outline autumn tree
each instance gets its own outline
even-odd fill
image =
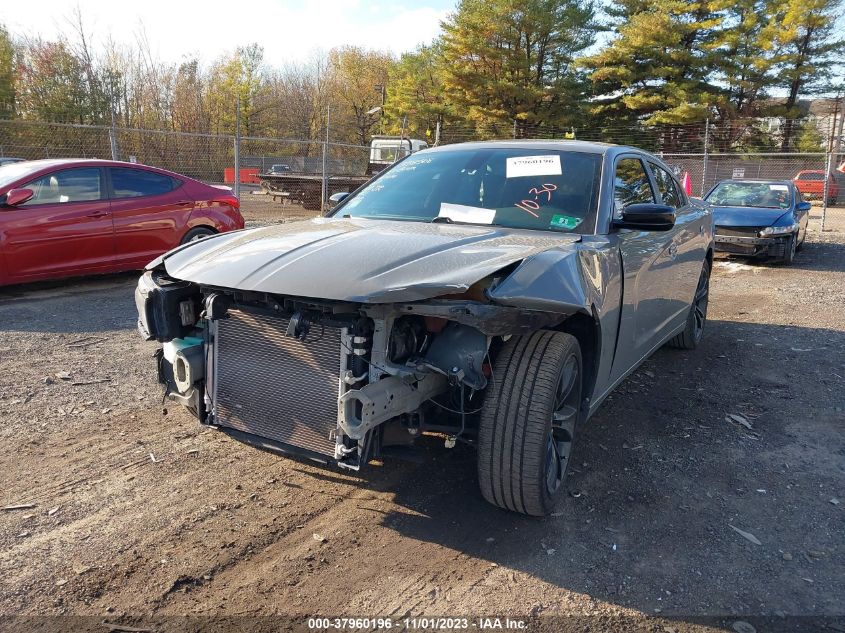
[[[263,48],[256,44],[251,44],[245,47],[238,47],[233,54],[222,57],[211,68],[206,95],[210,113],[212,130],[218,133],[231,133],[235,132],[238,100],[240,98],[240,109],[241,131],[243,135],[250,135],[261,112],[256,106],[256,102],[265,85],[263,79]]]
[[[490,127],[497,133],[502,129],[509,129],[512,121],[517,120],[523,125],[566,124],[577,118],[585,97],[583,78],[573,61],[594,42],[596,32],[595,11],[592,0],[461,0],[456,12],[443,23],[442,56],[442,80],[453,107],[475,123]]]
[[[390,74],[387,101],[387,115],[391,122],[391,131],[395,133],[401,131],[401,124],[407,119],[406,135],[414,137],[431,139],[438,123],[442,123],[447,118],[455,119],[454,109],[445,92],[442,75],[444,65],[441,42],[437,41],[432,46],[421,46],[415,51],[403,54],[400,59],[392,68]]]
[[[14,69],[16,52],[14,44],[6,28],[0,25],[0,119],[6,119],[14,117],[16,110],[15,81],[15,73]]]
[[[386,89],[390,70],[394,60],[390,53],[367,50],[353,46],[345,46],[331,50],[329,56],[328,81],[329,98],[336,122],[335,127],[342,134],[346,133],[346,140],[362,145],[368,145],[374,129],[383,114],[378,108],[382,105],[382,89]],[[346,120],[346,126],[337,125]]]

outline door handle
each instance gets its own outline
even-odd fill
[[[87,217],[92,218],[97,218],[109,215],[110,211],[96,211],[87,215]]]
[[[185,206],[192,205],[194,201],[186,200],[182,200],[184,201],[179,201],[175,203],[175,205],[180,206]]]

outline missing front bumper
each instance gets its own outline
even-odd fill
[[[781,258],[785,256],[788,243],[790,236],[767,237],[746,237],[721,235],[717,233],[715,237],[715,252],[720,253],[751,257],[762,257]]]

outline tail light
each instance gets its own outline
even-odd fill
[[[224,195],[214,199],[213,202],[228,205],[237,210],[239,210],[240,205],[240,201],[236,196],[232,195]]]

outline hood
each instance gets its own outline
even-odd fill
[[[205,285],[296,296],[371,303],[415,301],[465,291],[474,283],[504,267],[546,250],[566,247],[579,241],[581,236],[491,227],[357,219],[316,218],[312,220],[223,234],[188,244],[162,257],[167,274],[175,278]]]
[[[761,227],[770,226],[790,210],[780,209],[745,207],[725,207],[713,206],[713,214],[716,226],[733,227]]]

